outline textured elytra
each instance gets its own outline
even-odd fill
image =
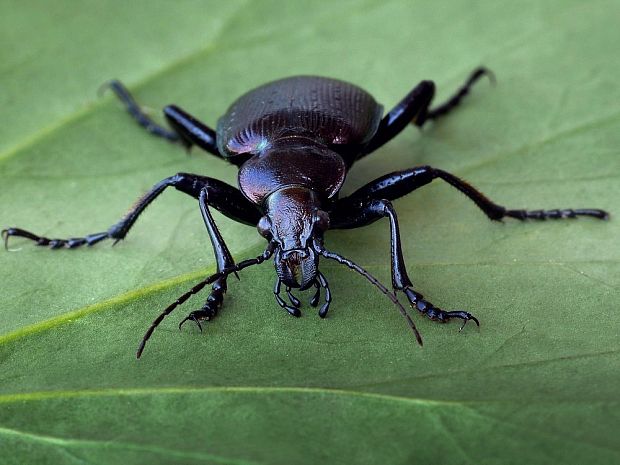
[[[221,153],[228,156],[243,153],[260,151],[265,145],[277,138],[292,135],[307,134],[327,145],[360,145],[367,141],[376,131],[382,115],[383,109],[368,92],[352,84],[334,79],[312,76],[296,76],[268,83],[246,93],[233,103],[225,114],[218,121],[218,145]]]

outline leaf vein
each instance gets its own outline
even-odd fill
[[[217,463],[239,465],[248,465],[257,464],[257,462],[235,459],[202,452],[192,452],[177,450],[149,444],[141,444],[129,442],[106,441],[86,439],[68,438],[38,434],[0,426],[0,435],[11,436],[16,436],[34,442],[46,443],[52,445],[62,448],[64,452],[81,463],[88,463],[68,449],[78,447],[116,449],[148,452],[180,458],[189,458],[203,460],[209,460]]]

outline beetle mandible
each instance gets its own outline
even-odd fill
[[[389,298],[405,318],[420,344],[422,340],[412,320],[395,295],[402,290],[412,307],[433,320],[444,322],[454,318],[469,321],[479,322],[470,312],[446,311],[435,306],[414,289],[405,267],[396,213],[391,202],[439,178],[467,195],[492,221],[507,218],[544,220],[585,216],[606,219],[609,215],[601,209],[568,209],[538,210],[508,209],[493,202],[467,182],[445,171],[429,166],[420,166],[384,175],[341,199],[338,195],[348,172],[356,161],[378,149],[410,124],[420,127],[452,111],[469,92],[474,83],[486,75],[493,81],[493,73],[479,66],[453,95],[442,104],[431,106],[436,86],[430,79],[420,82],[384,117],[383,108],[369,93],[354,85],[340,80],[313,76],[289,77],[260,86],[237,99],[219,120],[215,131],[175,105],[164,107],[164,114],[172,130],[161,126],[144,113],[121,81],[113,80],[106,84],[125,105],[131,116],[151,134],[190,148],[194,145],[239,167],[238,189],[216,179],[189,173],[179,173],[155,184],[120,221],[103,232],[70,239],[52,239],[15,227],[1,231],[7,248],[9,236],[23,237],[53,249],[93,245],[105,239],[122,240],[148,205],[168,187],[173,187],[197,199],[215,254],[218,271],[182,295],[156,318],[141,341],[137,353],[138,359],[152,333],[166,315],[209,284],[212,290],[201,309],[193,311],[179,323],[179,328],[188,320],[194,321],[202,331],[201,321],[213,319],[222,305],[229,275],[273,257],[277,276],[274,289],[275,301],[292,316],[300,316],[300,302],[290,291],[295,288],[301,291],[315,288],[309,304],[318,306],[322,288],[325,300],[318,312],[322,319],[326,316],[332,299],[328,281],[319,269],[319,257],[334,260],[361,274]],[[324,247],[324,233],[329,229],[359,228],[382,218],[389,218],[390,226],[392,292],[356,263]],[[256,227],[268,243],[264,253],[254,258],[235,263],[210,213],[211,206],[235,221]],[[289,299],[289,304],[280,296],[282,284]]]

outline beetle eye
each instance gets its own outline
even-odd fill
[[[330,221],[329,216],[325,211],[321,210],[317,210],[314,215],[314,223],[315,227],[322,231],[326,231],[329,227]]]
[[[271,221],[268,216],[262,216],[257,225],[257,228],[260,235],[269,240],[270,240],[272,236],[271,229]]]

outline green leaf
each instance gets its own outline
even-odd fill
[[[421,79],[435,79],[440,100],[457,88],[473,68],[483,63],[497,73],[498,85],[479,83],[455,113],[419,132],[411,128],[351,170],[344,193],[390,171],[428,163],[462,176],[499,203],[515,208],[596,207],[613,212],[609,223],[592,220],[492,223],[465,197],[439,181],[396,202],[408,268],[417,288],[439,307],[470,309],[481,321],[481,327],[437,324],[414,315],[426,345],[420,348],[389,301],[366,282],[343,267],[321,263],[335,298],[328,318],[321,321],[307,305],[302,319],[289,318],[272,300],[273,268],[268,264],[241,272],[241,281],[231,280],[222,313],[201,333],[189,324],[179,333],[177,322],[203,301],[203,293],[170,316],[153,335],[140,362],[134,358],[137,345],[151,321],[163,308],[216,267],[196,202],[177,192],[166,193],[147,211],[121,245],[103,243],[89,249],[51,251],[16,238],[0,256],[0,447],[3,463],[413,464],[620,463],[619,348],[620,257],[618,211],[620,164],[620,63],[617,59],[619,5],[617,1],[392,1],[288,2],[196,1],[66,2],[8,2],[1,18],[0,103],[4,120],[0,127],[0,227],[17,226],[53,237],[73,237],[103,230],[118,220],[136,198],[157,181],[178,171],[201,173],[235,184],[235,167],[196,150],[191,155],[138,129],[112,96],[96,97],[97,87],[109,78],[121,78],[154,113],[172,101],[213,124],[237,96],[257,85],[290,74],[319,74],[345,79],[365,87],[389,109]],[[328,247],[354,259],[389,284],[388,226],[386,220],[359,230],[330,232]],[[236,260],[257,255],[265,245],[255,230],[217,216],[217,220]]]

